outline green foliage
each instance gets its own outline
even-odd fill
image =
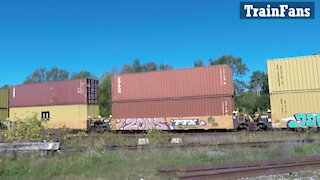
[[[6,84],[1,87],[2,88],[9,89],[9,85],[7,84]]]
[[[42,158],[34,154],[20,158],[13,159],[5,158],[0,158],[0,175],[1,179],[90,179],[165,179],[157,175],[157,169],[165,167],[179,167],[199,165],[209,165],[228,162],[237,162],[255,160],[262,160],[284,158],[299,156],[307,156],[318,155],[320,152],[319,144],[298,146],[284,143],[263,148],[217,148],[198,147],[182,149],[164,149],[152,148],[148,150],[138,151],[128,151],[100,152],[93,151],[85,153],[58,155],[52,155]],[[226,153],[226,156],[213,156],[209,153],[217,151]]]
[[[173,69],[173,67],[167,64],[165,64],[161,63],[159,66],[159,70],[169,70]]]
[[[46,72],[46,81],[55,81],[64,80],[68,80],[69,76],[69,72],[68,72],[65,70],[56,68],[55,66],[54,68],[53,68],[49,71]]]
[[[236,79],[234,79],[234,85],[235,95],[237,95],[244,92],[248,89],[248,86],[246,82]]]
[[[147,133],[147,137],[148,137],[151,144],[155,144],[164,143],[166,141],[166,137],[165,139],[163,132],[164,133],[162,130],[150,129],[152,130],[148,130]]]
[[[270,98],[268,94],[264,94],[259,96],[257,93],[248,91],[250,92],[242,92],[238,94],[235,98],[236,107],[240,110],[238,111],[249,114],[253,114],[261,110],[261,111],[265,111],[269,108],[270,108],[269,98]]]
[[[205,66],[205,63],[201,60],[196,60],[194,63],[194,67],[200,67]]]
[[[77,73],[73,73],[70,79],[96,79],[98,78],[94,76],[94,75],[87,71],[81,71]]]
[[[156,64],[152,62],[147,62],[149,63],[145,63],[142,67],[142,72],[157,71],[158,69],[157,65]]]
[[[268,77],[266,73],[259,71],[254,71],[250,77],[249,86],[244,82],[239,80],[234,80],[235,94],[235,98],[236,108],[238,108],[240,112],[246,113],[249,114],[253,114],[256,112],[265,111],[270,108],[270,100],[268,84]]]
[[[24,82],[24,84],[28,84],[46,82],[50,81],[67,80],[69,77],[69,72],[66,71],[55,67],[48,71],[43,67],[41,67],[33,72],[32,74],[28,76]]]
[[[40,140],[41,138],[41,131],[44,129],[43,124],[43,123],[45,120],[37,118],[37,116],[35,113],[33,116],[25,119],[18,119],[16,120],[14,125],[10,127],[8,127],[7,131],[6,129],[3,133],[5,139],[10,141],[15,140]]]
[[[258,93],[259,94],[267,94],[269,93],[268,82],[268,75],[265,73],[261,71],[254,71],[250,77],[249,86],[250,90]]]
[[[104,74],[104,78],[101,81],[99,87],[99,99],[100,115],[102,115],[104,117],[109,117],[109,115],[111,115],[112,104],[111,99],[111,78],[113,74],[107,72]]]
[[[161,70],[167,70],[172,69],[172,67],[166,64],[162,64],[158,65],[156,63],[152,62],[148,62],[144,64],[141,64],[139,59],[135,59],[132,64],[133,65],[124,64],[122,70],[121,69],[121,74],[128,74],[132,73],[145,72]]]
[[[256,93],[250,92],[241,92],[243,93],[239,93],[235,98],[236,109],[237,107],[241,113],[242,112],[248,114],[254,114],[254,113],[256,110],[256,104],[258,97]]]
[[[319,130],[315,127],[310,127],[312,128],[308,128],[306,134],[306,139],[312,139],[317,136],[317,131]]]
[[[234,57],[231,55],[225,55],[215,60],[209,59],[210,65],[215,65],[226,64],[230,65],[233,71],[234,75],[241,76],[245,75],[248,70],[249,70],[247,66],[242,62],[242,58],[238,57],[239,58]]]

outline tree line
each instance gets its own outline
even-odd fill
[[[103,73],[99,78],[87,71],[82,71],[74,73],[70,73],[66,70],[55,67],[47,70],[46,68],[42,67],[37,69],[26,78],[23,84],[28,84],[53,81],[73,79],[91,78],[100,80],[99,89],[99,98],[100,114],[106,117],[111,115],[112,104],[111,101],[111,76],[118,74],[125,74],[141,72],[157,71],[173,69],[173,67],[165,63],[158,64],[154,62],[149,62],[142,64],[139,59],[135,59],[131,64],[124,64],[120,71],[115,68],[111,71]],[[249,71],[248,67],[243,63],[242,58],[229,55],[225,55],[217,59],[208,59],[208,66],[213,65],[226,64],[230,65],[233,71],[235,95],[235,106],[239,112],[250,114],[261,111],[265,111],[270,107],[269,100],[268,79],[267,74],[261,71],[254,71],[250,76],[249,82],[246,82],[240,79],[247,74]],[[194,67],[207,66],[205,62],[201,60],[196,60],[194,63]]]

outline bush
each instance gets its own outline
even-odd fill
[[[151,129],[152,130],[148,130],[147,133],[147,137],[148,137],[151,144],[154,144],[165,143],[167,139],[165,137],[163,133],[165,133],[161,130]]]
[[[18,119],[15,121],[13,126],[8,127],[8,129],[3,132],[3,133],[5,140],[10,140],[8,141],[17,140],[40,140],[41,138],[41,132],[44,128],[43,125],[44,119],[39,119],[35,113],[33,116],[25,119]]]

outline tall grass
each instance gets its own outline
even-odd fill
[[[35,154],[19,158],[10,159],[4,158],[0,158],[0,178],[3,179],[159,179],[163,178],[156,175],[157,169],[161,167],[176,166],[183,166],[205,164],[212,164],[224,162],[244,161],[253,160],[272,159],[284,157],[304,156],[313,155],[320,155],[320,144],[301,145],[293,144],[282,144],[268,147],[269,148],[226,148],[222,149],[212,148],[205,148],[175,149],[169,150],[152,148],[147,150],[137,151],[128,151],[100,152],[93,149],[88,152],[80,154],[70,154],[66,155],[60,154],[53,154],[46,157],[42,158]],[[221,151],[227,154],[224,156],[212,156],[208,153],[213,151]]]

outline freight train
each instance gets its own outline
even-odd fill
[[[266,130],[276,128],[293,128],[316,127],[320,126],[320,70],[320,55],[309,56],[271,60],[267,60],[271,108],[267,113],[258,115],[253,118],[247,115],[242,115],[234,110],[234,93],[232,71],[230,65],[221,65],[173,70],[116,75],[112,77],[112,117],[105,118],[99,117],[98,92],[98,81],[90,79],[71,80],[12,86],[7,90],[0,90],[0,118],[8,117],[12,122],[35,114],[40,118],[48,119],[44,126],[51,128],[59,128],[66,127],[72,129],[90,130],[94,129],[99,131],[112,130],[122,131],[155,129],[166,130]]]

